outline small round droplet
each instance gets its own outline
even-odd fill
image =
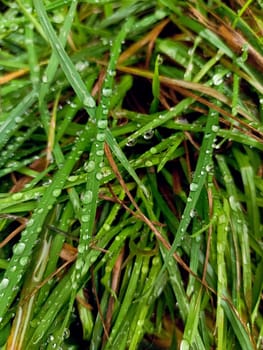
[[[19,264],[22,266],[26,266],[28,264],[29,260],[29,258],[27,257],[23,257],[19,260]]]
[[[89,222],[90,220],[90,215],[82,215],[81,219],[83,223],[84,222]]]
[[[126,144],[127,147],[133,147],[136,143],[137,142],[136,139],[129,139]]]
[[[151,129],[149,130],[146,132],[145,132],[143,136],[145,140],[147,140],[151,139],[154,135],[154,131],[155,130]]]

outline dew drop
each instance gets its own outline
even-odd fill
[[[69,182],[75,182],[78,178],[78,176],[76,175],[71,175],[73,176],[69,176],[68,179]]]
[[[154,131],[155,130],[151,129],[149,130],[146,132],[145,132],[143,136],[145,140],[147,140],[151,139],[154,135]]]
[[[55,197],[59,197],[61,193],[61,189],[55,189],[54,191],[53,189],[52,195]]]
[[[13,248],[13,253],[17,255],[18,255],[22,254],[25,248],[25,243],[21,242],[17,243]]]
[[[83,203],[87,204],[92,202],[93,196],[93,195],[92,191],[89,190],[87,191],[83,194],[82,199]]]
[[[219,128],[219,126],[217,125],[213,125],[212,128],[213,133],[214,132],[218,132]]]
[[[190,191],[197,191],[198,187],[198,184],[194,183],[191,183],[190,186]]]
[[[19,193],[15,193],[12,195],[12,199],[15,201],[20,200],[23,198],[23,194],[18,192]]]
[[[48,79],[46,75],[43,75],[42,80],[43,83],[47,83],[48,81]]]
[[[84,244],[80,244],[78,247],[78,251],[79,253],[83,253],[85,250],[85,245]]]
[[[218,85],[222,84],[223,80],[222,75],[220,74],[215,74],[212,79],[214,85],[218,86]]]
[[[26,266],[29,261],[29,258],[27,257],[23,257],[19,260],[19,264],[22,266]]]
[[[84,263],[82,259],[81,260],[77,260],[76,262],[76,266],[75,266],[77,270],[80,270],[83,266]]]
[[[136,143],[137,142],[136,139],[129,139],[126,144],[127,147],[133,147]]]
[[[96,137],[97,140],[101,142],[103,142],[105,139],[105,133],[98,133]]]
[[[102,173],[100,172],[99,171],[96,175],[96,179],[100,181],[103,177]]]
[[[84,164],[84,170],[88,172],[90,172],[94,170],[95,168],[95,162],[91,160],[92,161],[88,161],[90,162]]]
[[[103,129],[105,129],[107,126],[107,120],[99,120],[98,123],[98,128]]]
[[[147,167],[150,167],[154,164],[149,160],[148,159],[145,163],[146,168]]]
[[[102,94],[104,97],[108,97],[112,95],[112,89],[108,88],[103,88],[102,90]]]
[[[1,290],[5,289],[8,285],[9,283],[9,279],[5,278],[4,277],[0,283],[0,290]]]
[[[96,103],[92,96],[87,95],[87,97],[86,95],[83,101],[84,106],[88,107],[93,108],[96,106]]]
[[[83,223],[84,222],[89,222],[90,220],[90,215],[85,214],[87,215],[82,215],[81,219]]]

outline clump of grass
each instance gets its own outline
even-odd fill
[[[2,2],[0,36],[2,50],[0,54],[1,78],[0,161],[1,165],[0,210],[1,239],[0,272],[0,346],[4,349],[118,349],[258,349],[262,348],[263,327],[262,310],[262,198],[263,184],[262,180],[263,60],[261,18],[262,4],[258,2],[234,3],[229,6],[218,0],[209,3],[162,0],[158,1],[35,1]]]

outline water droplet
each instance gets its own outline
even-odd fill
[[[25,248],[25,243],[21,242],[17,243],[13,248],[13,253],[17,255],[18,255],[22,254]]]
[[[137,142],[136,139],[129,139],[126,144],[127,147],[133,147],[136,143]]]
[[[17,193],[15,193],[12,195],[12,199],[15,201],[20,200],[23,198],[23,194],[19,192]]]
[[[154,135],[154,131],[155,130],[151,129],[149,130],[146,132],[145,132],[143,136],[145,140],[147,140],[151,139]]]
[[[96,150],[96,155],[99,156],[103,156],[104,152],[103,150],[98,150],[97,152]]]
[[[75,66],[75,68],[78,69],[76,70],[80,72],[85,70],[89,65],[89,62],[85,61],[80,61],[76,63]]]
[[[234,196],[230,196],[229,198],[229,202],[230,206],[231,207],[233,211],[237,211],[239,208],[239,203],[237,202],[235,197]]]
[[[61,189],[55,189],[54,191],[53,189],[52,195],[55,197],[59,197],[61,193]]]
[[[193,208],[190,212],[190,217],[193,218],[196,216],[196,212]]]
[[[93,108],[96,106],[96,103],[92,96],[86,95],[83,101],[84,106],[88,107]]]
[[[81,219],[83,223],[84,222],[89,222],[90,220],[90,215],[85,214],[87,215],[82,215]]]
[[[105,139],[105,133],[98,133],[96,137],[97,140],[101,142],[103,142]]]
[[[151,155],[152,154],[156,154],[157,153],[157,149],[155,147],[151,147],[150,150]]]
[[[23,118],[18,116],[19,117],[15,117],[15,122],[17,123],[21,123],[23,120]]]
[[[92,160],[90,161],[89,162],[84,164],[84,170],[88,172],[90,172],[94,170],[95,168],[95,162]]]
[[[145,166],[149,167],[153,165],[153,163],[149,160],[148,159],[145,163]]]
[[[92,191],[89,190],[87,191],[83,194],[82,199],[83,203],[87,204],[92,202],[93,196],[93,195]]]
[[[4,277],[0,283],[0,290],[1,290],[5,289],[8,285],[9,283],[9,279],[5,278]]]
[[[49,82],[48,81],[48,79],[46,75],[44,74],[42,78],[42,82],[45,83]]]
[[[29,260],[29,258],[27,257],[23,257],[19,260],[19,264],[22,266],[26,266],[28,264]]]
[[[77,270],[79,270],[83,267],[84,261],[82,259],[78,259],[76,262],[76,265],[75,266]]]
[[[198,184],[194,183],[191,183],[190,186],[190,191],[197,191],[198,187]]]
[[[80,244],[78,247],[78,251],[79,253],[83,253],[85,250],[85,245],[84,244]]]
[[[223,83],[223,81],[222,74],[218,74],[220,73],[216,74],[215,74],[212,79],[214,85],[218,86],[219,85]]]
[[[102,91],[103,96],[108,97],[112,95],[112,89],[108,88],[103,88]]]
[[[69,176],[68,179],[69,182],[75,182],[78,178],[78,176],[76,175],[71,175],[73,176]]]
[[[96,179],[100,181],[103,177],[102,173],[100,172],[99,171],[96,175]]]
[[[217,125],[213,125],[212,128],[213,133],[214,132],[218,132],[219,128],[219,126]]]
[[[98,123],[98,128],[103,129],[105,129],[107,126],[107,120],[99,120]]]
[[[32,219],[28,220],[27,225],[27,227],[29,227],[33,225],[34,221],[35,220]]]

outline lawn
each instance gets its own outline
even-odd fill
[[[248,350],[263,349],[263,177],[263,2],[259,0],[222,1],[218,0],[132,0],[115,1],[111,0],[18,0],[11,2],[2,0],[0,4],[0,266],[0,346],[1,350],[76,349],[108,350],[113,349]]]

